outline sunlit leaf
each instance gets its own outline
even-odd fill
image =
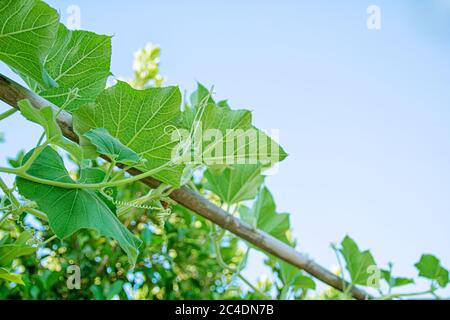
[[[66,110],[70,112],[73,111],[83,104],[95,101],[96,97],[105,89],[107,79],[110,74],[111,46],[111,37],[82,30],[68,30],[63,24],[59,24],[58,31],[53,45],[48,55],[45,60],[45,68],[53,79],[57,82],[58,87],[43,90],[31,80],[26,77],[24,77],[30,87],[34,88],[40,95],[60,107],[64,105]]]
[[[265,178],[261,173],[261,165],[235,165],[225,169],[219,175],[209,169],[204,173],[207,180],[205,188],[213,192],[220,197],[223,202],[230,204],[237,203],[246,200],[250,200],[255,198]]]
[[[183,148],[185,160],[205,164],[216,169],[226,167],[235,164],[262,164],[268,167],[285,159],[287,155],[283,148],[265,133],[252,125],[252,113],[248,110],[232,110],[224,101],[220,106],[206,95],[206,88],[200,84],[197,91],[191,96],[192,106],[187,106],[183,114],[182,126],[190,132],[189,148]]]
[[[243,205],[240,209],[240,214],[242,219],[256,228],[266,232],[278,239],[284,242],[289,243],[287,234],[290,229],[289,214],[285,213],[277,213],[275,203],[272,195],[266,187],[263,187],[260,191],[252,208],[250,210]]]
[[[134,89],[124,82],[119,81],[116,85],[105,90],[97,99],[96,103],[82,106],[74,114],[74,128],[80,137],[80,141],[86,157],[94,158],[96,154],[96,147],[83,135],[91,129],[104,128],[124,145],[138,154],[146,162],[136,167],[144,171],[164,166],[171,162],[173,150],[179,141],[173,141],[170,132],[176,124],[180,113],[181,95],[178,87],[152,88],[141,90]],[[174,186],[179,186],[183,170],[182,166],[173,164],[166,167],[153,176]]]
[[[57,86],[55,82],[44,68],[44,62],[54,42],[59,24],[59,16],[56,11],[40,0],[0,0],[0,59],[20,74],[24,75],[31,78],[43,87],[52,87]]]
[[[345,260],[347,269],[350,275],[353,284],[368,285],[368,280],[371,275],[370,271],[370,267],[376,266],[375,260],[369,250],[360,251],[355,241],[348,236],[346,236],[341,244],[342,247],[340,251]]]
[[[449,271],[441,266],[440,260],[434,256],[429,254],[425,254],[421,256],[421,260],[414,265],[419,270],[419,276],[427,278],[432,280],[436,280],[442,288],[446,287],[449,282]]]

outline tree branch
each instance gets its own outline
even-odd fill
[[[343,291],[343,286],[342,279],[317,263],[310,258],[298,252],[288,245],[266,233],[260,230],[255,229],[241,220],[229,214],[221,208],[206,199],[198,193],[185,187],[182,187],[171,192],[170,197],[177,202],[203,217],[263,250],[305,271],[319,280],[339,290]],[[18,108],[17,102],[23,99],[29,99],[33,106],[39,109],[46,106],[51,106],[57,111],[60,109],[55,105],[10,79],[0,74],[0,100],[1,100],[13,107]],[[65,137],[73,141],[78,143],[78,137],[73,130],[72,123],[72,115],[62,110],[58,115],[57,120]],[[352,296],[357,299],[366,299],[370,297],[365,291],[353,285],[351,292]],[[152,177],[148,177],[140,180],[151,188],[156,188],[162,183]],[[132,168],[127,171],[133,175],[138,175],[143,173],[139,170]]]

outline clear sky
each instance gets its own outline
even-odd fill
[[[53,0],[47,2],[60,10],[63,20],[67,19],[67,7],[74,3],[81,8],[81,25],[83,29],[113,35],[112,71],[117,76],[131,76],[133,51],[150,41],[162,45],[162,73],[168,77],[168,84],[179,84],[182,90],[192,91],[196,80],[215,87],[218,98],[228,98],[233,107],[254,109],[254,122],[260,128],[280,130],[280,142],[289,154],[276,175],[269,177],[267,183],[275,196],[279,210],[291,213],[294,234],[299,243],[299,248],[327,267],[337,264],[329,245],[331,241],[338,242],[347,234],[351,235],[362,248],[370,248],[380,265],[394,260],[396,273],[407,276],[417,274],[413,266],[423,252],[435,254],[450,268],[450,40],[450,1],[439,0],[280,1],[121,1]],[[0,144],[0,163],[23,147],[31,147],[38,132],[36,127],[16,117],[1,123],[0,130],[6,133],[6,144]],[[368,6],[373,4],[381,8],[381,30],[369,30],[366,25]],[[249,267],[252,275],[262,275],[264,270],[255,258]],[[0,72],[11,74],[2,64]]]

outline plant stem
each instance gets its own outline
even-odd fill
[[[105,175],[103,182],[107,182],[111,176],[111,175],[116,164],[116,161],[115,160],[111,160],[110,164],[109,165],[108,169]]]
[[[42,243],[41,245],[43,246],[47,244],[57,238],[56,234],[55,236],[54,234],[53,236],[43,242]]]
[[[119,218],[126,214],[135,208],[134,206],[142,205],[144,203],[157,197],[157,196],[154,191],[156,190],[152,189],[150,192],[145,195],[130,202],[130,206],[125,208],[119,209],[117,213],[117,215]]]
[[[250,282],[240,273],[239,272],[237,276],[253,290],[265,300],[266,300],[270,299],[261,291]]]
[[[46,214],[36,209],[32,208],[27,208],[25,211],[41,219],[41,220],[48,221],[48,218]]]
[[[41,143],[44,136],[44,134],[42,134],[32,154],[22,166],[17,169],[18,174],[19,173],[26,174],[26,171],[30,168],[34,161],[47,146],[51,143],[51,139],[46,141],[41,145],[39,144]]]
[[[279,300],[286,300],[287,296],[289,292],[290,287],[286,285],[285,284],[281,291],[280,295]]]
[[[4,168],[0,167],[0,172],[2,172],[14,174],[24,179],[34,182],[51,186],[69,189],[99,189],[116,186],[122,185],[134,182],[145,178],[151,176],[169,166],[172,163],[170,162],[165,163],[165,164],[141,174],[117,181],[113,181],[91,184],[68,183],[39,178],[28,174],[23,171],[24,166],[18,169]]]
[[[17,108],[13,108],[9,109],[9,110],[5,112],[0,114],[0,121],[5,119],[12,115],[19,110],[15,109]]]
[[[343,292],[345,293],[347,292],[346,287],[346,283],[345,278],[343,265],[340,258],[339,253],[339,251],[335,244],[331,244],[333,245],[331,246],[334,252],[335,252],[336,258],[338,262],[341,273],[341,277],[342,283]]]
[[[221,267],[230,271],[237,274],[237,276],[253,290],[264,299],[269,299],[269,297],[262,292],[256,287],[247,280],[241,273],[239,269],[236,269],[231,267],[227,265],[223,259],[221,252],[220,243],[220,239],[214,239],[214,245],[216,253],[216,257],[218,262]]]
[[[7,186],[3,180],[3,179],[0,178],[0,188],[8,198],[14,206],[19,206],[20,204],[20,203],[15,197],[12,192]]]
[[[17,199],[13,194],[11,190],[7,187],[3,180],[0,177],[0,188],[10,200],[13,205],[13,207],[20,207],[20,203]],[[27,208],[23,211],[25,211],[45,221],[48,221],[48,218],[45,213],[33,208]],[[2,218],[2,220],[7,216],[6,214],[6,216]]]

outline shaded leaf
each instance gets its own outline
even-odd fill
[[[47,106],[40,109],[33,107],[29,100],[22,100],[17,103],[23,116],[28,120],[36,123],[42,126],[46,135],[47,139],[59,139],[62,135],[61,130],[56,121],[55,114],[51,106]]]
[[[44,212],[48,215],[50,227],[58,238],[63,239],[84,228],[93,229],[97,231],[101,234],[117,240],[122,249],[127,253],[130,263],[134,264],[138,255],[138,251],[141,241],[132,235],[130,231],[122,225],[113,211],[109,208],[98,194],[98,190],[84,189],[68,189],[45,185],[33,182],[17,177],[16,181],[20,193],[25,197],[36,202],[40,210]],[[47,147],[37,158],[27,173],[33,176],[44,179],[69,183],[76,183],[70,177],[60,156],[52,148]],[[29,157],[32,151],[25,157],[24,162]]]
[[[34,108],[29,100],[25,99],[18,102],[19,107],[24,117],[30,121],[34,122],[42,126],[46,135],[47,139],[52,139],[53,144],[57,145],[72,154],[76,159],[80,160],[82,156],[81,151],[77,144],[69,140],[63,136],[60,128],[56,121],[56,113],[51,106],[46,106],[40,109]]]
[[[110,133],[104,128],[97,128],[89,131],[84,134],[84,135],[92,144],[96,146],[98,153],[106,155],[110,158],[120,163],[129,164],[137,164],[140,160],[139,156],[132,150],[126,146],[121,143],[118,139],[110,135]]]
[[[91,168],[87,167],[80,170],[80,177],[78,181],[79,183],[88,184],[92,184],[101,183],[104,179],[106,175],[104,171],[99,168]],[[101,192],[99,190],[95,190],[96,193],[110,209],[116,213],[117,207],[114,201],[117,200],[118,191],[117,187],[109,187]],[[108,192],[108,196],[104,195]]]

